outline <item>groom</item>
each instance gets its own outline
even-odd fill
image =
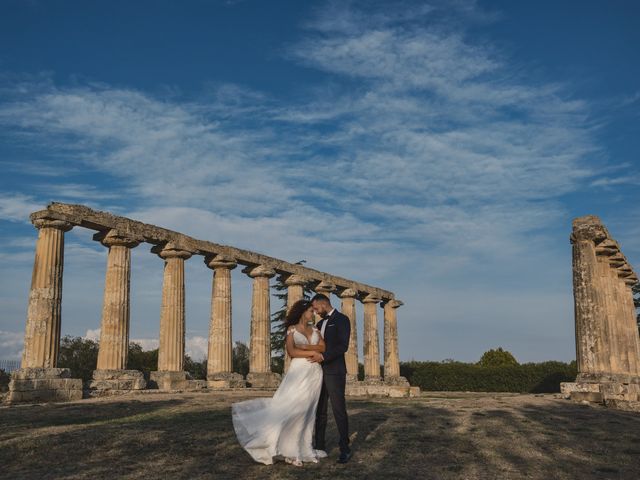
[[[316,326],[321,332],[325,342],[326,348],[324,353],[315,352],[314,357],[308,357],[309,361],[321,363],[323,370],[323,383],[317,407],[315,430],[315,450],[325,450],[325,434],[327,423],[328,400],[330,399],[334,416],[339,434],[340,455],[337,463],[347,463],[353,455],[349,446],[348,421],[345,398],[346,368],[344,355],[348,348],[350,335],[350,322],[348,317],[333,308],[328,297],[322,294],[316,294],[311,301],[313,310],[323,318]]]

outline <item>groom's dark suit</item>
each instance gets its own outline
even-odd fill
[[[327,423],[328,400],[330,400],[340,438],[339,443],[341,453],[349,452],[348,417],[347,417],[345,396],[346,368],[344,354],[348,350],[351,326],[348,317],[335,309],[328,317],[318,322],[317,328],[322,331],[324,321],[324,340],[327,348],[323,354],[324,360],[321,364],[323,369],[323,384],[319,399],[316,417],[315,432],[315,449],[325,450],[325,434]]]

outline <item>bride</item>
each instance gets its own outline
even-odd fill
[[[323,379],[321,364],[309,362],[306,358],[312,356],[315,351],[323,352],[325,348],[324,340],[313,322],[313,310],[309,301],[301,300],[293,304],[285,320],[287,352],[292,359],[288,371],[272,398],[258,398],[232,404],[232,416],[234,428],[239,442],[255,461],[266,464],[272,464],[274,456],[283,456],[286,462],[301,467],[304,461],[317,463],[319,458],[326,457],[326,452],[312,449],[312,439],[316,410]]]

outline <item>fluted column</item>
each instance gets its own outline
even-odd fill
[[[304,287],[308,282],[308,280],[302,276],[293,274],[285,280],[285,284],[287,287],[287,314],[294,303],[304,298]],[[291,361],[291,359],[288,354],[285,345],[284,350],[284,372],[287,372]]]
[[[107,259],[99,348],[97,370],[121,370],[126,368],[128,351],[130,313],[130,285],[131,249],[139,244],[138,239],[114,230],[94,234],[94,240],[100,241],[103,245],[109,248]]]
[[[351,332],[349,342],[349,346],[345,356],[345,359],[347,371],[347,382],[356,382],[358,374],[358,348],[357,335],[356,316],[355,297],[357,296],[357,292],[353,289],[348,288],[340,293],[341,301],[341,312],[349,318],[351,328]]]
[[[21,368],[56,368],[60,339],[62,286],[64,255],[64,233],[74,226],[69,223],[53,219],[41,218],[33,221],[34,226],[38,229],[38,233],[27,317]]]
[[[401,301],[393,299],[384,303],[384,377],[385,383],[397,385],[408,385],[408,381],[400,375],[398,340],[397,317],[397,309],[404,304]]]
[[[207,379],[210,387],[221,387],[240,386],[238,382],[243,383],[241,374],[233,374],[232,318],[231,272],[237,265],[235,259],[221,255],[205,257],[205,264],[214,271],[212,285],[211,311],[208,346],[207,373]]]
[[[626,264],[614,269],[616,276],[615,287],[617,291],[619,301],[618,316],[620,327],[622,331],[622,340],[621,345],[626,353],[629,364],[628,375],[635,377],[640,376],[640,340],[636,318],[636,311],[633,302],[633,294],[631,287],[634,283],[633,279],[628,277],[633,274]]]
[[[380,371],[379,342],[377,314],[377,305],[381,300],[369,293],[362,301],[364,305],[364,364],[365,382],[376,383],[381,381]]]
[[[269,280],[277,273],[269,267],[261,265],[254,268],[244,270],[253,280],[250,341],[250,363],[247,381],[253,386],[262,387],[275,386],[280,376],[271,372],[270,359],[270,291]]]
[[[603,306],[606,302],[605,295],[599,286],[595,245],[606,239],[607,234],[601,224],[595,222],[591,216],[574,220],[573,231],[571,238],[573,254],[573,276],[576,336],[576,355],[578,370],[578,380],[593,381],[610,372],[610,360],[608,355],[606,327],[606,313]]]
[[[162,302],[160,320],[160,337],[158,357],[158,372],[182,372],[184,367],[185,335],[185,297],[184,274],[184,261],[191,257],[192,253],[179,247],[170,241],[164,247],[158,246],[153,248],[152,252],[156,253],[165,260],[163,281]]]

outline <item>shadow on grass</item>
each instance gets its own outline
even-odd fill
[[[282,463],[266,466],[254,463],[236,442],[231,421],[229,401],[218,401],[203,396],[178,400],[60,405],[47,410],[9,410],[0,412],[0,460],[7,478],[175,478],[312,479],[323,478],[348,479],[401,478],[448,479],[529,478],[550,479],[597,478],[636,479],[639,467],[640,442],[637,435],[640,419],[636,414],[596,409],[550,400],[545,405],[517,403],[488,408],[474,405],[421,402],[417,400],[349,401],[350,427],[355,436],[353,443],[354,459],[347,465],[336,465],[337,439],[334,422],[330,419],[327,436],[330,458],[317,465],[311,464],[299,469]]]

